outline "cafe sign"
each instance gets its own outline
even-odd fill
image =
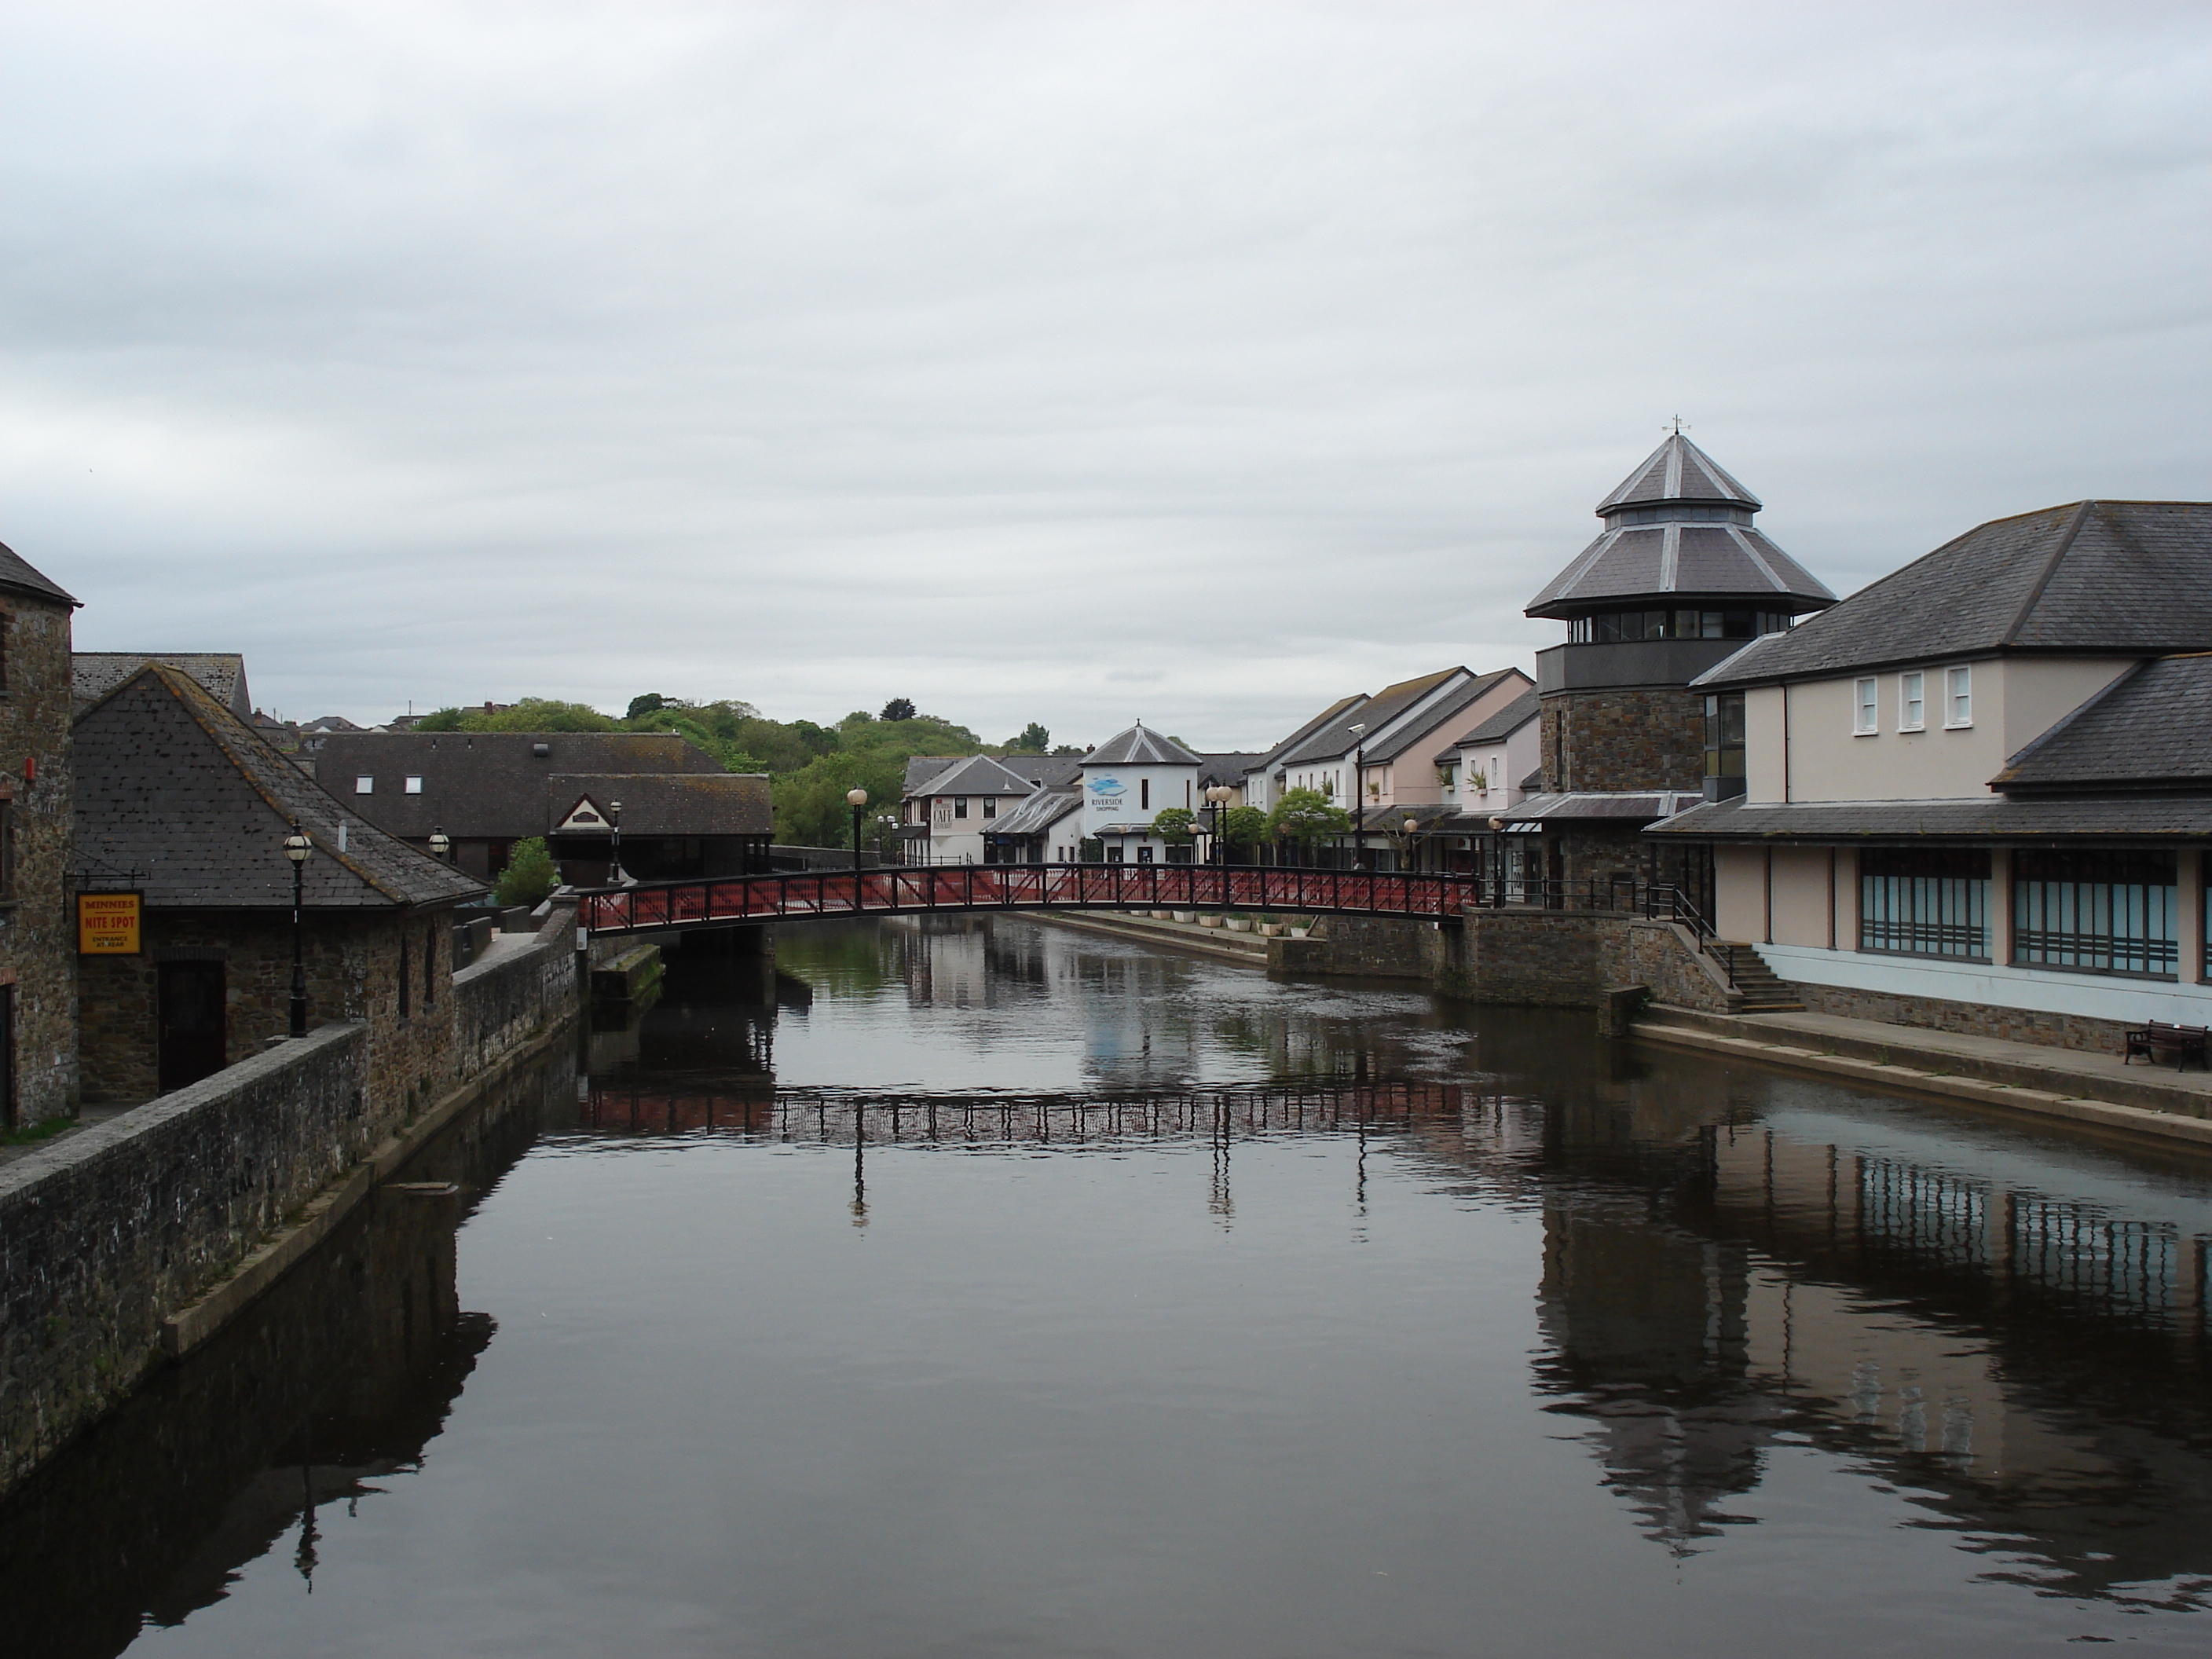
[[[142,951],[143,894],[136,892],[80,893],[77,896],[78,951],[81,955],[137,955]]]

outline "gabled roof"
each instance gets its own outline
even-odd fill
[[[965,758],[962,757],[909,757],[906,763],[903,793],[909,797],[926,793],[922,787],[932,778]]]
[[[1196,783],[1200,789],[1218,785],[1241,787],[1247,775],[1267,759],[1266,753],[1224,752],[1203,754],[1199,757],[1200,770]]]
[[[1596,507],[1601,516],[1638,506],[1675,501],[1735,505],[1757,512],[1764,505],[1688,439],[1677,433],[1671,435]]]
[[[74,607],[82,604],[5,545],[0,544],[0,589],[25,593]]]
[[[1120,765],[1145,764],[1184,765],[1198,763],[1199,757],[1166,736],[1147,730],[1139,723],[1111,738],[1082,758],[1085,765],[1113,764]]]
[[[2212,503],[2106,501],[2093,499],[1983,524],[1790,631],[1756,641],[1693,682],[1700,685],[1745,684],[1952,657],[2005,653],[2165,655],[2212,647]]]
[[[2123,676],[2016,754],[1991,785],[2014,796],[2188,789],[2212,793],[2212,653],[2156,659]]]
[[[1001,835],[1034,835],[1046,833],[1052,826],[1080,809],[1080,791],[1073,788],[1049,788],[1040,790],[993,822],[985,833]]]
[[[1365,693],[1349,696],[1332,704],[1297,728],[1247,770],[1263,771],[1274,765],[1284,763],[1285,756],[1303,746],[1314,734],[1328,726],[1339,717],[1350,718],[1349,711],[1367,699]]]
[[[1335,718],[1311,728],[1303,740],[1277,757],[1282,765],[1310,764],[1351,755],[1362,738],[1348,730],[1352,724],[1363,725],[1366,733],[1379,734],[1389,720],[1466,670],[1447,669],[1389,686],[1374,696],[1348,702]]]
[[[1540,716],[1540,697],[1533,689],[1435,755],[1434,759],[1440,763],[1452,762],[1462,748],[1504,741]]]
[[[246,684],[242,653],[231,653],[72,652],[72,694],[79,711],[117,688],[151,662],[163,662],[180,669],[241,718],[258,725]]]
[[[762,774],[677,774],[550,775],[544,781],[546,829],[555,828],[580,799],[586,798],[605,811],[621,802],[620,824],[625,836],[722,836],[771,835],[773,819],[769,781]]]
[[[395,835],[422,840],[438,827],[457,838],[509,839],[544,834],[549,824],[549,781],[555,776],[641,776],[670,774],[729,777],[710,755],[680,736],[668,733],[610,733],[405,732],[331,734],[302,763],[313,764],[315,778],[353,810]],[[356,779],[373,778],[373,793],[356,793]],[[422,779],[420,793],[405,793],[410,776]],[[557,809],[573,805],[574,793]]]
[[[156,663],[143,668],[79,716],[73,729],[76,855],[85,868],[105,876],[132,876],[153,908],[286,909],[291,905],[293,871],[282,844],[295,819],[316,843],[302,871],[304,900],[310,908],[367,910],[453,902],[481,895],[483,884],[374,827],[326,793],[187,673]]]
[[[1027,777],[1017,775],[998,759],[985,755],[961,758],[927,781],[926,787],[909,791],[912,795],[1028,795],[1035,787]]]
[[[1424,744],[1437,728],[1509,678],[1527,678],[1513,668],[1477,676],[1462,665],[1390,685],[1370,698],[1349,701],[1325,721],[1310,727],[1304,738],[1276,757],[1276,763],[1288,766],[1334,761],[1361,750],[1369,762],[1390,761]],[[1348,728],[1356,723],[1365,729],[1356,736]]]
[[[1406,700],[1400,708],[1380,714],[1380,726],[1370,724],[1363,741],[1364,756],[1369,763],[1394,761],[1419,748],[1424,748],[1437,729],[1455,719],[1508,678],[1528,683],[1520,670],[1510,668],[1468,678],[1457,683],[1443,684],[1419,696]],[[1377,697],[1376,705],[1383,705],[1390,694],[1387,691]]]

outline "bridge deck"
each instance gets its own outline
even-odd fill
[[[793,920],[953,911],[1085,908],[1236,909],[1293,914],[1336,914],[1448,920],[1481,906],[1482,885],[1474,876],[1267,867],[1079,864],[935,866],[799,872],[647,884],[584,894],[580,921],[595,934],[717,925],[751,920]]]

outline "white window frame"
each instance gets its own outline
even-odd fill
[[[1925,671],[1909,671],[1898,675],[1898,731],[1901,732],[1918,732],[1926,730],[1925,714]]]
[[[1862,677],[1854,681],[1853,732],[1854,736],[1878,735],[1879,718],[1879,680],[1874,677]]]
[[[374,779],[373,775],[358,775],[356,779],[355,792],[357,795],[372,795],[374,791]]]
[[[1972,727],[1971,665],[1957,665],[1945,669],[1945,730],[1962,730]]]
[[[419,795],[422,793],[423,778],[418,775],[405,775],[404,781],[404,793],[411,795]]]

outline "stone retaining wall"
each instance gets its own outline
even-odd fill
[[[27,1155],[0,1171],[0,1491],[127,1392],[157,1359],[162,1319],[216,1279],[315,1192],[369,1151],[367,1028],[361,1021],[333,1024]]]
[[[2110,1054],[2124,1052],[2126,1022],[2089,1017],[1923,997],[1907,997],[1790,980],[1790,988],[1809,1012],[1962,1034],[2030,1042],[2061,1049]]]

